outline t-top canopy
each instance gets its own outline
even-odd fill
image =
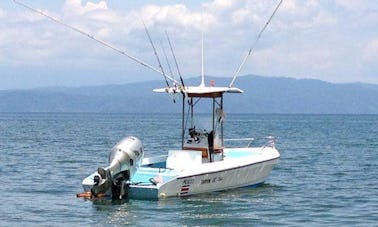
[[[221,97],[223,93],[243,93],[243,90],[240,89],[235,87],[216,87],[210,86],[212,87],[204,86],[187,86],[189,87],[184,87],[183,89],[179,87],[163,88],[156,89],[152,90],[155,92],[162,93],[179,93],[184,92],[186,93],[188,97],[207,97],[212,98]]]

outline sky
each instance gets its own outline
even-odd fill
[[[228,0],[190,1],[156,0],[150,1],[110,0],[106,1],[92,0],[23,0],[23,2],[65,23],[80,29],[118,48],[156,68],[158,63],[143,26],[145,22],[164,70],[177,78],[175,65],[165,33],[169,35],[179,68],[184,78],[201,75],[201,39],[203,31],[204,73],[208,75],[231,78],[280,0]],[[315,79],[339,83],[361,82],[378,84],[378,1],[364,0],[284,0],[276,14],[256,45],[239,75],[253,74],[265,76]],[[11,0],[1,0],[0,8],[0,90],[30,88],[52,86],[81,86],[111,84],[122,84],[150,80],[164,80],[161,75],[71,29],[67,28],[16,4]]]

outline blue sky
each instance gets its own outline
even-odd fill
[[[202,1],[140,1],[110,0],[106,1],[66,0],[47,1],[43,0],[25,0],[24,2],[69,24],[84,30],[105,41],[157,67],[157,62],[143,28],[142,20],[146,23],[167,71],[162,49],[169,53],[169,47],[164,36],[164,31],[168,32],[173,43],[181,70],[186,78],[199,75],[201,71],[201,29],[205,30],[204,37],[205,74],[226,77],[231,77],[279,0],[224,0]],[[256,74],[266,76],[280,76],[296,78],[311,78],[340,83],[355,82],[378,83],[378,1],[362,0],[285,0],[240,74]],[[127,83],[137,81],[161,79],[160,75],[93,41],[15,4],[10,0],[1,0],[0,5],[0,89],[11,89],[50,86],[76,86]],[[171,66],[174,60],[170,59]]]

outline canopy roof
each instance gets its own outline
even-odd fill
[[[221,97],[223,93],[243,93],[243,90],[240,89],[235,87],[230,87],[200,86],[187,86],[189,87],[184,87],[183,89],[179,87],[163,88],[156,89],[152,90],[155,92],[162,93],[178,93],[185,92],[188,96],[189,97],[207,97],[212,98]]]

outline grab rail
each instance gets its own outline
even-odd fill
[[[267,136],[269,137],[265,137],[268,139],[267,143],[261,148],[263,149],[267,147],[270,147],[275,148],[276,137],[272,136]]]
[[[248,148],[255,139],[253,138],[238,138],[236,139],[224,139],[224,141],[249,141],[247,145]]]
[[[263,149],[267,147],[275,147],[276,137],[272,136],[266,136],[268,137],[263,137],[258,139],[268,139],[268,141],[262,146],[262,150]],[[246,147],[250,147],[250,145],[257,139],[250,137],[246,137],[248,138],[236,138],[228,139],[224,139],[224,141],[249,141]]]

